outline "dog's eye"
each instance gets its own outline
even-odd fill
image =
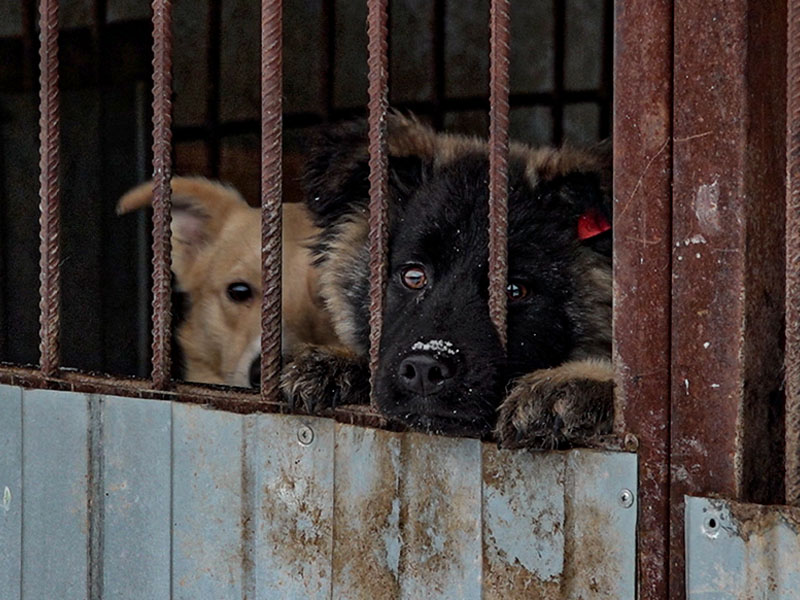
[[[520,283],[510,282],[507,286],[506,291],[508,299],[512,302],[522,300],[528,296],[529,292],[526,286]]]
[[[253,295],[252,287],[244,282],[235,282],[228,285],[227,290],[227,295],[233,302],[242,303],[252,299]]]
[[[401,273],[401,280],[406,287],[413,290],[418,290],[424,288],[427,284],[427,277],[422,267],[418,265],[412,265],[412,266],[405,267]]]

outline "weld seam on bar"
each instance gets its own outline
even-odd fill
[[[153,387],[164,390],[170,383],[171,349],[171,238],[171,144],[172,46],[171,17],[172,7],[171,0],[154,0],[152,4],[153,14],[153,171],[153,310],[152,373]]]
[[[787,72],[786,192],[786,293],[785,320],[786,336],[785,343],[786,411],[785,454],[786,458],[785,483],[786,503],[795,506],[800,506],[800,0],[792,0],[788,3]]]
[[[60,189],[59,185],[60,147],[60,133],[58,57],[58,0],[42,0],[40,8],[40,170],[40,367],[45,376],[52,377],[57,374],[60,364],[60,294],[61,290],[60,263]]]
[[[281,352],[281,265],[282,121],[282,0],[263,0],[261,18],[261,82],[262,104],[261,174],[262,258],[261,361],[261,401],[280,401],[279,390]]]
[[[489,175],[489,309],[491,318],[504,348],[506,344],[507,275],[508,171],[509,139],[508,131],[509,121],[509,50],[510,28],[510,0],[492,0],[490,11],[490,90]]]
[[[383,304],[387,273],[386,256],[388,241],[387,215],[388,177],[387,134],[388,92],[388,0],[367,0],[368,14],[367,19],[368,41],[368,98],[369,180],[369,257],[370,272],[369,311],[370,339],[369,357],[371,392],[371,402],[375,404],[375,377],[378,366],[380,341],[382,329]]]

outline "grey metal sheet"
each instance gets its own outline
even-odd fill
[[[334,518],[336,537],[333,558],[333,598],[366,599],[383,597],[400,598],[401,567],[400,562],[403,539],[401,516],[401,436],[390,432],[338,424],[336,428],[335,460],[336,464]]]
[[[102,589],[104,597],[120,600],[170,597],[171,451],[171,407],[168,402],[112,397],[103,397],[101,421],[96,422],[103,449],[100,487],[103,491],[102,496],[103,515],[101,520],[102,558]]]
[[[11,600],[21,598],[22,497],[22,391],[15,387],[0,385],[0,590],[3,596]]]
[[[22,586],[23,598],[36,599],[82,600],[88,596],[89,516],[88,511],[88,399],[82,394],[41,390],[25,390],[23,394],[23,432],[22,465],[24,497],[23,502]]]
[[[331,565],[333,549],[334,423],[328,419],[280,415],[259,415],[255,457],[256,481],[255,579],[258,598],[265,600],[275,598],[331,598]]]
[[[173,403],[172,409],[173,447],[172,519],[173,527],[172,552],[172,598],[187,600],[241,598],[248,562],[243,550],[243,511],[242,442],[243,416],[210,410],[199,406]]]
[[[481,448],[479,440],[437,437],[414,433],[402,436],[401,507],[401,519],[406,525],[403,530],[401,557],[401,597],[412,599],[427,597],[468,599],[481,597]]]
[[[560,598],[564,565],[565,533],[565,511],[564,500],[565,461],[563,453],[536,453],[503,451],[485,443],[483,450],[483,587],[485,599]]]
[[[800,508],[746,504],[715,499],[686,496],[685,501],[686,575],[687,598],[701,600],[742,600],[755,598],[767,600],[793,600],[800,597]]]
[[[619,600],[635,600],[635,544],[637,503],[637,467],[636,456],[632,454],[600,452],[591,450],[572,450],[566,456],[566,479],[564,487],[565,514],[564,585],[562,597],[566,599]]]

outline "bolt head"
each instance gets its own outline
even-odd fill
[[[301,425],[297,432],[297,438],[299,443],[304,446],[308,446],[313,442],[314,438],[314,432],[310,427],[306,425]]]
[[[632,491],[626,488],[619,491],[618,497],[618,501],[620,505],[624,508],[629,508],[633,506],[635,497]]]

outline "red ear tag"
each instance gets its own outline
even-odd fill
[[[590,210],[579,217],[577,227],[578,239],[582,241],[592,238],[605,232],[611,229],[611,225],[603,215],[594,210]]]

